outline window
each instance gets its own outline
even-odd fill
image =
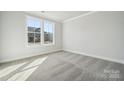
[[[50,21],[46,20],[43,20],[36,18],[28,16],[26,22],[27,33],[28,41],[28,45],[32,45],[33,44],[34,45],[39,44],[39,45],[43,44],[47,45],[54,44],[54,23]]]
[[[50,44],[54,43],[53,40],[54,42],[54,37],[53,39],[54,35],[53,37],[54,33],[54,23],[47,20],[45,20],[44,23],[44,44]]]
[[[28,39],[28,44],[40,44],[41,42],[41,20],[31,17],[28,17],[27,20],[27,25]]]

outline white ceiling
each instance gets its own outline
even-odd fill
[[[50,19],[61,22],[65,21],[71,18],[76,17],[87,13],[90,11],[46,11],[43,13],[40,11],[26,11],[27,13],[37,16],[46,18]]]

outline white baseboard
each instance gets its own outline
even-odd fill
[[[117,63],[121,63],[124,64],[124,61],[122,60],[115,59],[104,57],[99,56],[95,55],[89,54],[84,53],[71,50],[65,49],[62,50],[65,51],[66,51],[78,54],[83,55],[84,55],[92,57],[101,59],[113,62]]]
[[[58,50],[54,50],[46,52],[39,53],[35,54],[27,55],[19,57],[14,58],[6,59],[1,60],[0,63],[5,63],[10,62],[16,60],[23,59],[29,57],[33,57],[34,56],[47,54],[55,52],[62,51],[62,49],[56,49]]]

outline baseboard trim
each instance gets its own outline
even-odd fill
[[[83,53],[71,50],[65,49],[62,50],[65,51],[70,52],[82,55],[88,56],[101,59],[103,60],[112,61],[110,62],[120,63],[124,64],[124,61],[115,59],[108,58],[95,55]]]
[[[61,49],[56,49],[58,50],[54,50],[46,52],[39,53],[30,55],[28,55],[16,58],[18,57],[15,58],[7,59],[5,59],[0,61],[0,63],[7,63],[13,61],[22,59],[35,56],[47,54],[56,52],[61,51],[63,50]]]

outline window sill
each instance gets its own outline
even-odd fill
[[[28,44],[27,47],[41,47],[43,45],[39,44]]]
[[[41,44],[44,46],[52,46],[56,45],[52,43],[50,44]]]
[[[28,44],[27,47],[36,47],[49,46],[54,46],[56,44],[51,43],[53,44]]]

